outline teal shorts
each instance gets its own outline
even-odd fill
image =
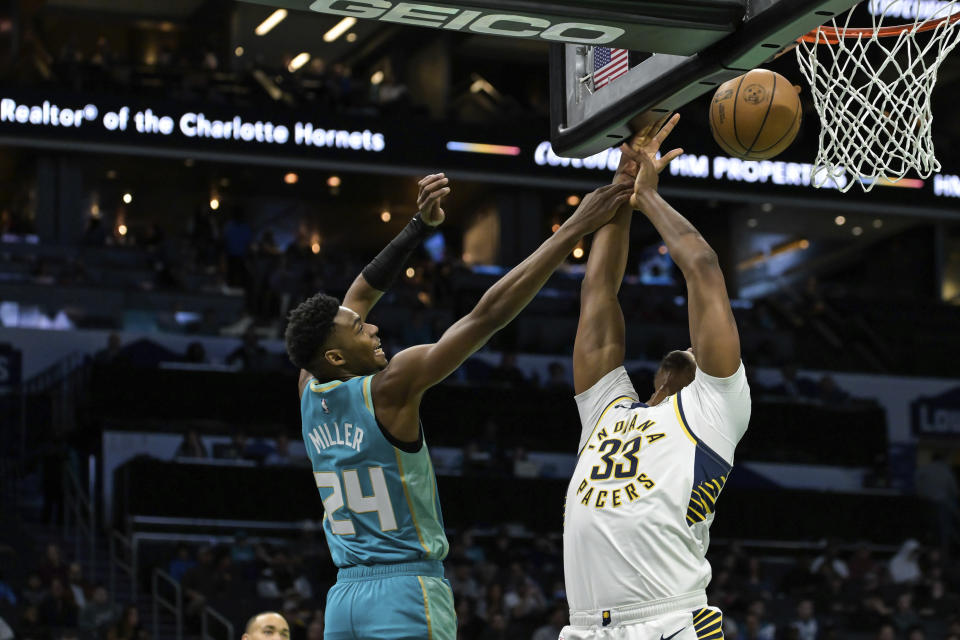
[[[339,569],[337,583],[328,591],[325,615],[325,640],[456,640],[457,625],[452,591],[449,583],[443,576],[443,565],[438,561],[422,561],[387,565],[359,566]]]

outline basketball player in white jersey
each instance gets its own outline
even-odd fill
[[[562,631],[561,640],[723,640],[721,611],[707,606],[705,590],[712,572],[705,558],[717,497],[731,472],[735,446],[745,432],[750,414],[750,394],[740,356],[739,337],[716,254],[692,225],[657,194],[658,174],[681,150],[674,150],[657,159],[658,148],[677,122],[676,115],[660,130],[657,124],[640,133],[626,148],[614,182],[634,181],[634,195],[595,236],[582,286],[580,317],[573,356],[576,397],[582,425],[577,466],[567,492],[564,531],[564,565],[571,624]],[[625,325],[617,297],[628,255],[632,208],[641,211],[656,228],[687,283],[691,349],[668,353],[656,374],[652,396],[639,395],[624,370]]]

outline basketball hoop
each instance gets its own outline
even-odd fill
[[[896,182],[912,171],[924,178],[941,169],[933,148],[930,97],[937,78],[939,65],[960,40],[960,0],[870,0],[857,6],[866,7],[871,16],[871,27],[855,28],[849,25],[856,8],[798,39],[796,48],[799,65],[811,89],[815,107],[821,119],[818,154],[815,162],[814,183],[816,187],[831,186],[846,191],[858,182],[866,192],[878,184]],[[895,25],[884,24],[904,15],[913,15],[913,22]]]

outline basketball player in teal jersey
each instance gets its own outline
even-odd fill
[[[528,304],[545,282],[584,236],[608,221],[633,190],[630,185],[608,185],[586,196],[577,211],[535,252],[494,284],[471,312],[451,326],[436,343],[410,347],[388,361],[381,347],[377,326],[366,322],[367,313],[400,274],[410,254],[445,216],[439,201],[449,193],[448,180],[440,173],[420,181],[419,214],[364,270],[351,286],[342,302],[321,292],[291,311],[285,338],[289,357],[301,370],[300,383],[302,431],[325,512],[323,527],[334,563],[340,568],[336,585],[328,592],[325,619],[326,640],[454,640],[457,632],[453,598],[441,564],[448,551],[434,473],[418,415],[423,392],[445,379]]]
[[[580,318],[573,354],[575,391],[582,427],[576,467],[567,491],[564,527],[564,568],[571,624],[560,632],[561,640],[723,640],[721,611],[707,605],[705,590],[712,574],[706,555],[717,498],[732,469],[735,447],[747,428],[750,414],[750,395],[740,354],[739,336],[716,254],[692,225],[657,193],[658,175],[681,150],[674,150],[657,158],[659,147],[678,121],[676,115],[661,129],[655,125],[642,132],[627,146],[614,182],[634,183],[635,194],[595,236],[581,291]],[[617,297],[627,262],[632,208],[637,209],[653,224],[686,280],[691,350],[669,352],[655,374],[653,393],[644,403],[625,372],[625,322]]]

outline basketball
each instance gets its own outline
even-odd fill
[[[756,69],[728,81],[718,88],[711,102],[709,122],[714,139],[729,155],[748,160],[764,160],[777,156],[793,142],[800,128],[802,112],[798,91],[786,78],[775,72],[763,69]]]

